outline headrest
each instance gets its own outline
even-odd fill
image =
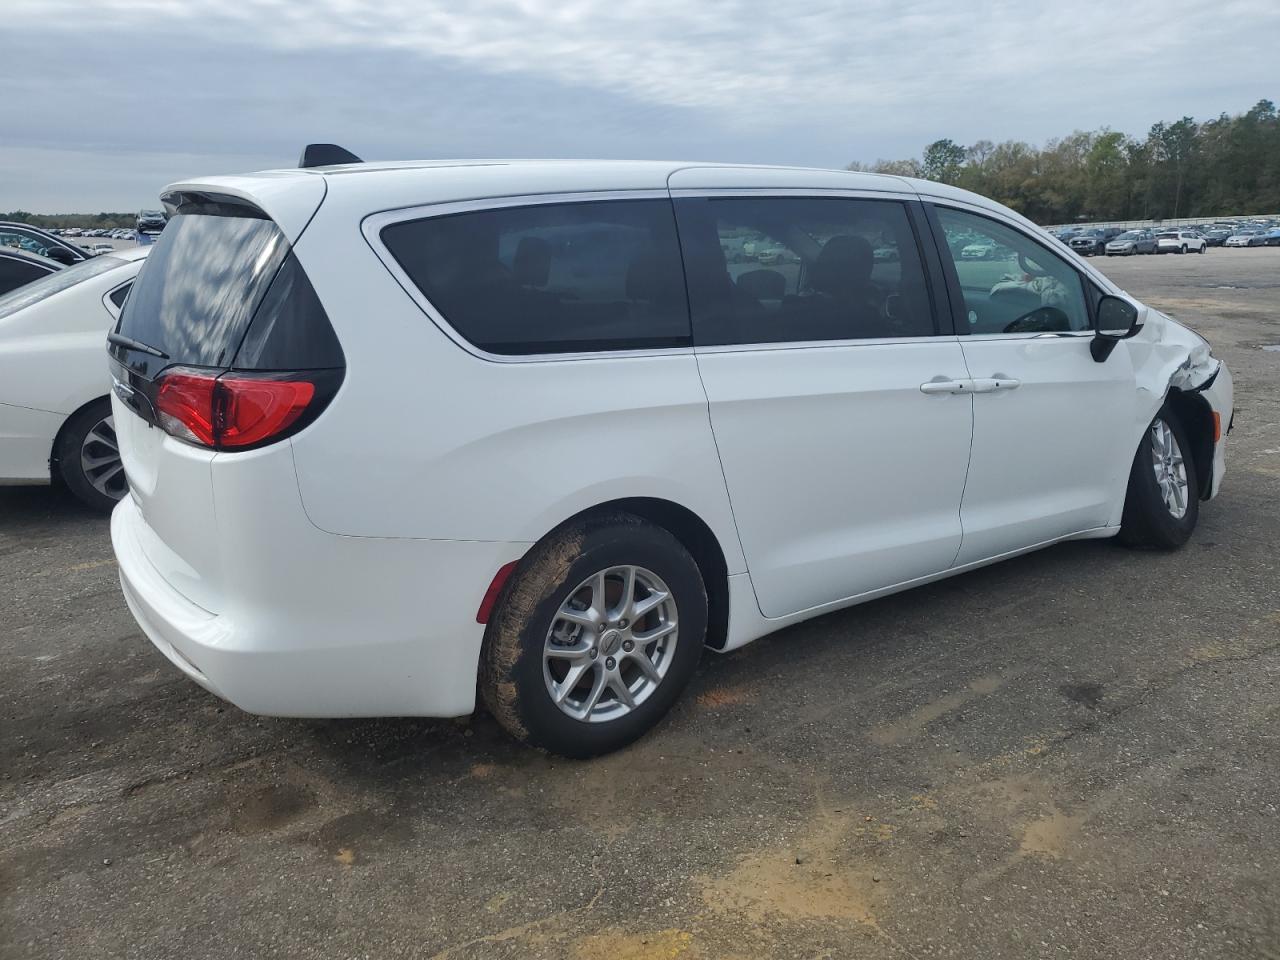
[[[514,280],[522,286],[542,287],[546,285],[549,279],[552,251],[552,247],[549,241],[536,237],[524,237],[519,241],[514,255],[512,271]]]
[[[738,289],[757,300],[779,300],[784,297],[786,285],[786,279],[784,275],[777,271],[766,269],[757,269],[741,273],[735,281]]]
[[[808,279],[811,288],[830,295],[839,295],[869,280],[874,263],[874,255],[870,243],[863,237],[851,235],[838,235],[832,237],[826,242],[809,270]]]

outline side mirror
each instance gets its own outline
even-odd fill
[[[1099,303],[1097,311],[1097,328],[1090,346],[1093,359],[1098,362],[1104,362],[1120,341],[1136,335],[1142,329],[1137,308],[1127,300],[1111,295],[1104,295]]]
[[[52,246],[47,249],[46,256],[65,265],[73,265],[78,261],[75,255],[70,251],[65,248],[57,246]]]

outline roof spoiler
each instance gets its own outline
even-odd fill
[[[300,169],[339,164],[362,163],[361,159],[341,146],[329,143],[315,143],[304,146],[298,165]]]

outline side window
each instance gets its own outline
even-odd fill
[[[686,198],[676,202],[685,253],[695,340],[700,345],[716,345],[930,336],[936,333],[931,303],[916,240],[905,206],[900,202],[843,198],[780,197]]]
[[[9,229],[0,228],[0,245],[8,246],[28,252],[45,255],[47,248],[45,244],[37,241],[30,236],[22,232]]]
[[[5,293],[47,275],[50,271],[45,270],[39,265],[6,257],[0,257],[0,294]]]
[[[460,335],[482,349],[499,354],[533,354],[689,346],[690,328],[684,278],[672,207],[668,200],[619,200],[499,208],[390,224],[380,232],[384,244],[413,282]]]
[[[1026,235],[992,219],[949,208],[935,208],[944,234],[946,252],[954,265],[963,297],[965,319],[958,332],[976,334],[1086,331],[1091,326],[1080,275],[1070,265]]]
[[[132,286],[132,282],[121,286],[109,294],[109,299],[114,303],[117,308],[122,308]]]

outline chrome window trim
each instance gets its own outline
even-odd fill
[[[667,189],[638,189],[636,190],[557,193],[505,196],[424,204],[380,211],[365,216],[361,222],[361,231],[367,244],[398,284],[435,326],[458,346],[479,359],[497,363],[540,363],[584,360],[643,358],[669,356],[690,356],[695,352],[692,346],[662,348],[527,354],[499,354],[484,350],[463,337],[427,298],[402,268],[382,241],[380,234],[385,227],[397,223],[472,211],[526,206],[618,200],[671,199]]]
[[[788,350],[842,349],[870,346],[900,346],[926,343],[957,342],[963,338],[951,333],[922,337],[851,338],[832,340],[789,341],[753,343],[707,345],[693,348],[699,356],[728,353],[758,352]]]
[[[116,306],[111,297],[114,293],[122,287],[132,284],[136,280],[136,276],[115,285],[106,291],[101,298],[104,306],[113,319],[119,319],[122,308]]]

